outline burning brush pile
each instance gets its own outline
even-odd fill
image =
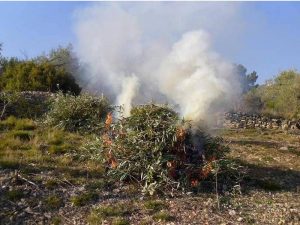
[[[157,191],[172,190],[178,189],[185,190],[198,187],[204,181],[208,179],[217,173],[221,174],[222,170],[222,161],[229,148],[222,144],[222,139],[208,135],[199,128],[192,126],[190,121],[181,120],[178,114],[167,106],[150,105],[145,105],[137,106],[132,109],[130,117],[120,117],[117,121],[113,121],[112,113],[109,113],[105,122],[105,130],[101,138],[101,156],[108,168],[109,175],[124,182],[135,182],[139,184],[143,193],[152,194]]]

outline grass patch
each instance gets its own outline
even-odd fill
[[[60,217],[56,216],[52,218],[51,221],[51,225],[58,225],[62,224],[62,219]]]
[[[10,133],[10,134],[13,138],[18,139],[20,139],[22,141],[30,141],[30,139],[34,136],[32,132],[31,131],[15,130],[11,132]]]
[[[157,212],[163,209],[167,208],[166,202],[165,204],[163,201],[157,200],[149,200],[145,202],[144,205],[147,210],[150,210],[154,212]]]
[[[0,130],[13,130],[11,129],[18,130],[33,130],[37,127],[36,126],[33,120],[27,119],[17,119],[16,117],[12,116],[11,116],[6,119],[7,120],[0,121]]]
[[[18,189],[14,189],[12,190],[7,192],[6,196],[8,200],[9,199],[11,201],[17,201],[21,199],[24,195],[23,190]]]
[[[53,195],[50,195],[52,196],[48,196],[44,201],[44,204],[47,209],[52,210],[59,209],[62,205],[63,207],[63,202],[61,198],[57,196]]]
[[[156,213],[153,215],[153,220],[158,221],[162,221],[166,222],[173,221],[174,219],[174,217],[169,214],[169,213],[165,211],[161,211]]]
[[[114,225],[129,225],[130,224],[129,220],[126,220],[128,219],[117,217],[119,218],[115,218],[113,219],[111,224]]]
[[[71,201],[74,206],[83,206],[91,202],[92,201],[97,200],[99,196],[96,193],[92,192],[87,192],[89,193],[85,193],[75,196],[71,197],[70,201]]]
[[[103,179],[100,179],[95,181],[89,182],[86,186],[86,188],[89,190],[98,190],[96,189],[100,190],[106,188],[108,185],[107,181]]]
[[[47,180],[45,183],[45,187],[49,189],[51,189],[55,188],[58,184],[58,182],[54,179],[49,179],[51,180]]]
[[[115,219],[115,224],[127,224],[128,221],[123,219],[121,221],[120,218],[127,215],[131,212],[128,210],[130,207],[130,205],[126,204],[116,204],[112,206],[109,205],[105,206],[100,206],[93,209],[88,217],[88,223],[92,225],[101,224],[103,220],[111,218],[113,222]]]
[[[60,146],[56,145],[53,145],[49,147],[48,152],[52,154],[63,154],[67,152],[71,149],[71,146],[67,144],[64,144]]]

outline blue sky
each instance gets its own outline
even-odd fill
[[[259,76],[259,82],[261,83],[277,74],[281,70],[292,68],[300,70],[300,2],[249,2],[241,4],[239,11],[239,18],[245,26],[242,33],[237,35],[235,39],[219,41],[215,44],[215,50],[231,62],[243,64],[249,71],[256,70]],[[90,4],[87,2],[0,2],[0,40],[4,45],[3,56],[33,57],[59,45],[76,44],[76,37],[74,31],[74,12]],[[230,34],[228,38],[233,37]]]

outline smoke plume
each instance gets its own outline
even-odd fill
[[[87,67],[87,72],[83,78],[87,82],[86,90],[101,92],[107,95],[118,105],[123,105],[125,116],[129,116],[132,105],[146,103],[152,100],[159,103],[167,102],[176,105],[182,116],[195,121],[208,120],[213,113],[226,109],[240,93],[240,86],[232,65],[212,50],[213,36],[221,32],[220,26],[229,21],[234,21],[236,16],[235,4],[228,10],[220,10],[221,5],[216,6],[202,3],[185,5],[161,3],[133,3],[131,4],[97,4],[77,11],[75,29],[78,40],[76,48],[81,61]],[[216,11],[209,20],[205,17],[214,7]]]

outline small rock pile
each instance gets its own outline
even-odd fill
[[[243,113],[238,112],[234,113],[228,112],[229,113],[225,113],[224,118],[223,126],[227,128],[237,128],[252,129],[256,128],[271,129],[293,130],[300,130],[300,120],[295,119],[289,120],[281,118],[273,118],[266,116],[254,114],[251,115]]]

